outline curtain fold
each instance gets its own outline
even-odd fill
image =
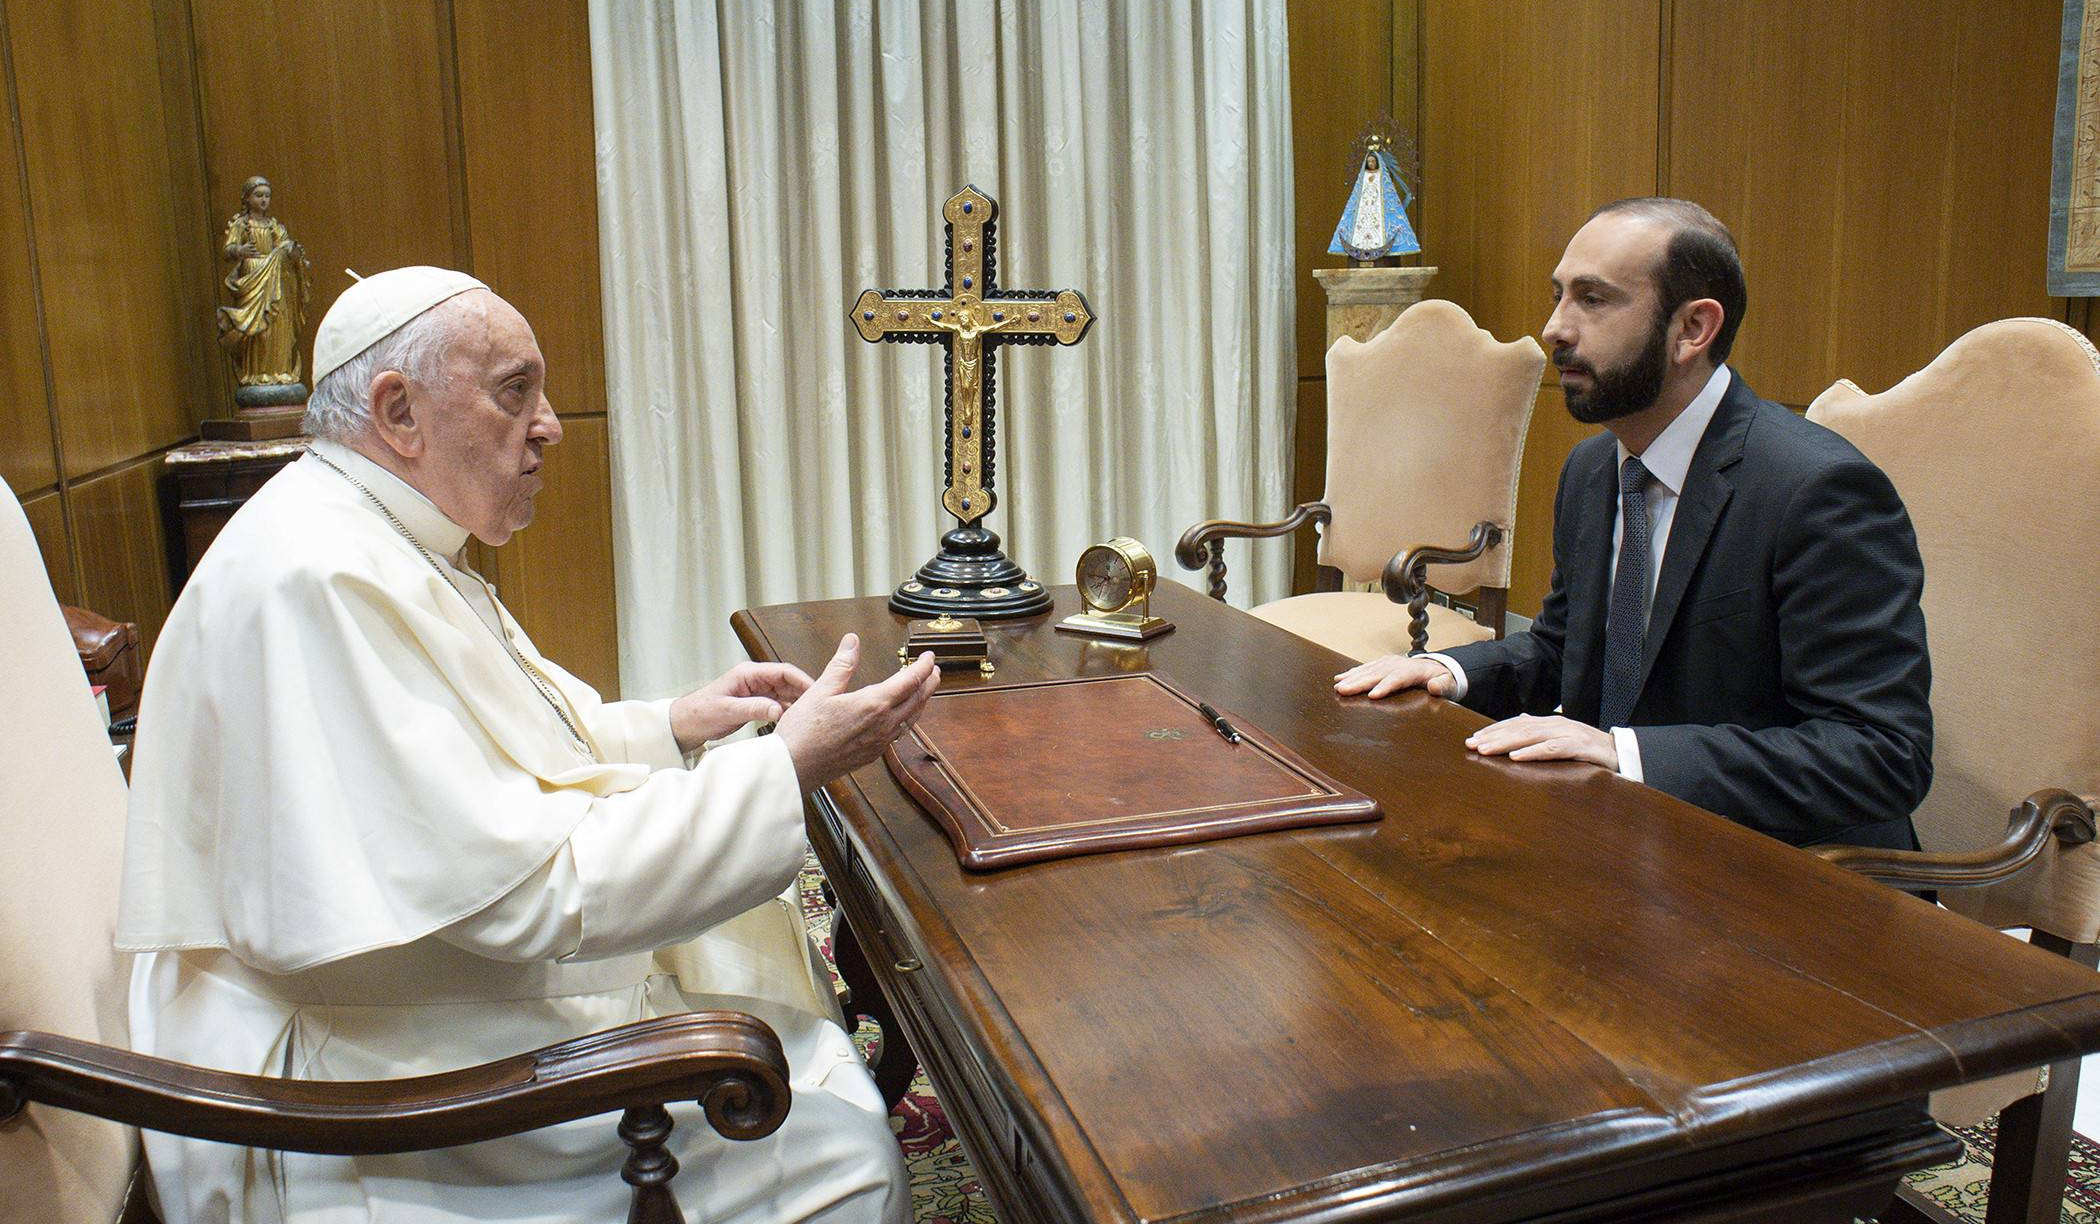
[[[1287,508],[1294,405],[1292,235],[1287,65],[1283,0],[802,0],[592,0],[591,13],[622,684],[629,696],[668,696],[703,682],[743,657],[726,622],[742,606],[888,592],[931,555],[953,520],[941,512],[941,348],[861,342],[846,315],[863,288],[936,288],[943,279],[942,202],[971,183],[999,201],[997,280],[1002,289],[1080,289],[1099,321],[1077,347],[1003,347],[998,366],[997,509],[986,523],[1036,579],[1063,584],[1081,548],[1116,533],[1139,537],[1177,578],[1169,551],[1183,529],[1203,517],[1273,517]],[[1286,593],[1289,548],[1233,548],[1234,602]]]

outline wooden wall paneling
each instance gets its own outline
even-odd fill
[[[54,490],[24,499],[21,504],[44,560],[54,593],[59,602],[76,605],[81,603],[77,573],[74,565],[65,524],[63,495]]]
[[[0,336],[7,340],[0,348],[0,475],[17,494],[57,482],[58,467],[44,363],[45,355],[35,296],[25,182],[16,115],[6,14],[0,10],[0,128],[5,130],[0,143],[0,266]]]
[[[1599,204],[1656,191],[1659,120],[1661,0],[1589,0],[1573,3],[1437,0],[1421,12],[1425,258],[1441,269],[1430,292],[1458,303],[1500,340],[1539,332],[1550,310],[1549,278],[1569,238]],[[1585,432],[1567,418],[1549,365],[1533,421],[1519,493],[1510,610],[1535,616],[1550,575],[1552,497],[1568,447]]]
[[[498,585],[505,603],[543,654],[613,699],[619,692],[609,466],[609,430],[605,416],[563,418],[564,440],[547,452],[544,488],[535,500],[535,522],[498,550],[483,550],[488,576]],[[692,632],[728,634],[727,623],[692,626]]]
[[[80,559],[80,603],[112,619],[136,621],[149,651],[172,603],[158,481],[163,466],[162,451],[70,487],[67,496]]]
[[[519,309],[531,322],[548,364],[548,393],[558,413],[597,414],[606,411],[592,80],[587,7],[580,3],[516,5],[495,0],[453,0],[465,185],[473,272]],[[518,47],[533,47],[532,71],[518,71]]]
[[[1549,277],[1570,236],[1599,204],[1656,189],[1659,0],[1586,0],[1582,3],[1504,3],[1499,0],[1441,0],[1424,11],[1424,176],[1437,192],[1427,213],[1423,243],[1427,257],[1441,269],[1431,291],[1459,303],[1500,339],[1537,333],[1550,310]]]
[[[193,366],[197,399],[188,405],[193,423],[233,413],[234,376],[230,359],[217,340],[216,306],[229,298],[220,283],[228,269],[217,256],[225,218],[212,215],[220,210],[209,201],[194,33],[189,0],[152,0],[169,159],[170,200],[180,252],[175,267],[188,359]]]
[[[473,272],[527,316],[548,364],[548,396],[565,420],[568,438],[549,458],[550,481],[535,526],[495,554],[495,579],[521,623],[540,646],[606,694],[617,694],[617,623],[613,605],[614,575],[596,186],[595,127],[587,9],[580,2],[515,6],[488,0],[452,0],[465,206]],[[516,71],[515,47],[533,45],[537,62],[531,74]]]
[[[1293,505],[1318,498],[1323,494],[1326,447],[1326,410],[1324,368],[1326,325],[1325,295],[1310,269],[1344,265],[1344,258],[1326,253],[1349,187],[1348,151],[1361,129],[1394,98],[1395,6],[1412,6],[1415,0],[1290,0],[1287,7],[1292,117],[1296,268],[1296,345],[1299,386],[1293,460]],[[1316,539],[1307,531],[1294,543],[1293,590],[1311,590]],[[1279,517],[1290,507],[1263,508],[1259,513]]]
[[[1345,265],[1344,257],[1326,253],[1350,187],[1349,149],[1359,133],[1391,100],[1395,0],[1289,0],[1288,9],[1297,262],[1297,365],[1300,377],[1323,377],[1325,345],[1324,293],[1311,274],[1312,267]]]
[[[7,0],[8,28],[54,400],[66,475],[77,478],[178,441],[191,433],[191,405],[204,394],[201,370],[191,351],[178,267],[188,235],[177,232],[181,207],[174,197],[170,133],[161,85],[156,19],[150,0],[112,0],[56,6]]]
[[[302,345],[310,351],[312,327],[349,282],[346,267],[365,274],[415,263],[459,267],[467,262],[455,200],[449,131],[456,125],[455,97],[447,85],[443,0],[391,0],[369,4],[308,4],[290,0],[191,0],[213,245],[239,205],[240,184],[252,174],[270,177],[276,198],[273,209],[310,255],[314,284]],[[542,50],[513,47],[529,61]]]
[[[2065,304],[2045,294],[2045,258],[2060,4],[2053,0],[2017,0],[1986,6],[1951,0],[1892,5],[1871,0],[1791,0],[1779,5],[1745,6],[1726,0],[1677,0],[1670,57],[1675,85],[1669,141],[1669,192],[1702,201],[1735,230],[1744,260],[1751,302],[1734,360],[1749,383],[1769,398],[1803,406],[1840,376],[1879,390],[1925,364],[1948,343],[1977,324],[2008,315],[2064,316]]]

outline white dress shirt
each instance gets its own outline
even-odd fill
[[[1730,382],[1728,367],[1718,366],[1703,388],[1638,457],[1650,475],[1643,489],[1650,525],[1651,545],[1645,604],[1652,607],[1653,595],[1667,548],[1674,515],[1694,454]],[[1633,727],[1612,727],[1621,775],[1636,781],[1644,781],[1638,739]],[[1448,668],[1455,682],[1452,699],[1461,701],[1469,688],[1465,672],[1455,660],[1443,653],[1425,654]],[[1612,573],[1616,576],[1624,527],[1623,505],[1615,512],[1611,553]],[[1621,443],[1616,447],[1615,473],[1632,453]]]

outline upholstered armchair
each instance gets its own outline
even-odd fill
[[[1440,649],[1501,635],[1509,579],[1510,543],[1524,443],[1546,356],[1531,337],[1501,344],[1451,301],[1426,300],[1409,308],[1367,344],[1343,336],[1327,351],[1328,459],[1324,501],[1301,504],[1284,519],[1273,523],[1204,522],[1187,529],[1174,553],[1186,569],[1208,568],[1209,594],[1225,599],[1224,539],[1282,537],[1313,523],[1320,527],[1318,591],[1254,607],[1253,614],[1359,661],[1413,650]],[[1478,620],[1431,601],[1430,566],[1437,566],[1435,589],[1456,594],[1477,590]],[[1376,581],[1376,592],[1342,589]]]
[[[2094,796],[2100,795],[2100,629],[2092,613],[2100,572],[2100,354],[2079,332],[2051,319],[2011,319],[1983,325],[1957,340],[1924,369],[1874,396],[1843,380],[1817,398],[1808,415],[1844,435],[1891,477],[1914,519],[1925,568],[1924,606],[1933,673],[1934,783],[1914,821],[1925,853],[1830,848],[1824,857],[1887,883],[1938,889],[1944,906],[1996,927],[2030,929],[2032,941],[2090,967],[2100,951],[2100,847],[2094,844]],[[1988,1221],[2056,1221],[2060,1209],[2080,1062],[2072,1059],[2044,1071],[1974,1084],[1934,1097],[1934,1116],[1952,1124],[1974,1124],[2001,1110]],[[1899,1218],[1947,1218],[1914,1201]]]
[[[622,1175],[634,1188],[631,1221],[682,1222],[668,1184],[677,1165],[662,1145],[670,1130],[667,1101],[698,1100],[716,1129],[731,1138],[755,1138],[776,1131],[788,1110],[787,1068],[776,1035],[760,1021],[740,1013],[710,1012],[646,1021],[473,1068],[400,1081],[322,1083],[234,1075],[141,1056],[126,1049],[125,997],[129,958],[113,951],[126,791],[75,648],[19,503],[0,487],[0,703],[7,731],[0,739],[0,828],[8,877],[0,893],[0,1223],[38,1224],[152,1219],[141,1190],[139,1126],[242,1145],[325,1154],[403,1152],[472,1142],[611,1111],[624,1111],[617,1135],[632,1149]]]

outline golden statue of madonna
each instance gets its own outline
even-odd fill
[[[310,296],[310,271],[303,248],[291,238],[281,221],[270,215],[272,189],[265,177],[253,176],[242,185],[242,209],[228,222],[220,253],[233,264],[223,284],[232,292],[232,304],[217,309],[219,342],[232,354],[236,377],[235,403],[244,410],[303,404],[308,396],[299,341]]]

